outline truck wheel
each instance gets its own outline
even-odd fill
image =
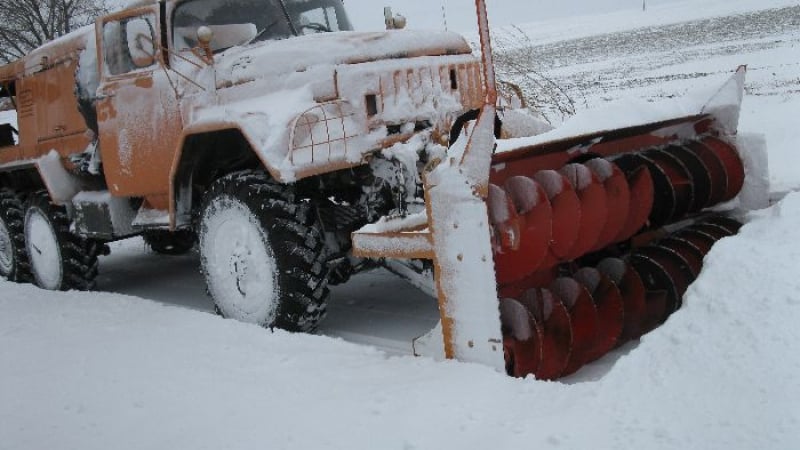
[[[182,255],[190,251],[194,246],[196,239],[196,234],[189,230],[180,230],[173,232],[162,230],[147,231],[143,236],[144,241],[154,252],[165,255]]]
[[[94,288],[98,269],[98,257],[103,247],[96,241],[80,237],[70,232],[70,221],[64,207],[52,204],[47,193],[43,191],[34,194],[28,202],[25,215],[24,228],[25,242],[34,281],[39,287],[50,290],[89,290]]]
[[[218,180],[211,186],[204,199],[200,217],[199,237],[202,268],[207,282],[208,290],[214,301],[218,312],[225,317],[269,327],[276,327],[292,331],[312,331],[325,314],[328,289],[327,253],[318,219],[308,204],[297,201],[292,186],[275,184],[265,173],[246,171],[232,174]]]
[[[24,282],[29,281],[31,277],[29,264],[25,246],[24,231],[24,218],[22,202],[16,193],[7,189],[0,189],[0,277],[9,281]]]

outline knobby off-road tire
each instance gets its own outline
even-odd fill
[[[24,227],[25,242],[34,281],[39,287],[50,290],[92,290],[95,286],[95,280],[98,273],[98,256],[102,250],[102,245],[97,241],[80,237],[70,232],[70,221],[64,207],[51,204],[47,191],[34,193],[26,204]]]
[[[314,329],[325,314],[328,294],[328,268],[326,262],[327,253],[317,216],[309,205],[298,200],[291,186],[276,184],[262,172],[246,171],[225,176],[214,183],[205,196],[200,215],[199,237],[202,268],[207,282],[208,290],[214,301],[218,312],[223,316],[268,327],[276,327],[292,331],[309,331]]]
[[[159,254],[176,256],[185,254],[191,250],[194,246],[196,241],[196,237],[195,233],[189,230],[180,230],[173,232],[162,230],[147,231],[143,236],[144,241],[152,251]]]
[[[16,193],[8,189],[0,189],[0,277],[9,281],[22,282],[29,282],[31,278],[30,267],[25,245],[24,228],[24,211],[21,197]]]

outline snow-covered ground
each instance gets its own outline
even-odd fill
[[[800,327],[800,283],[794,263],[800,256],[800,194],[790,194],[771,209],[753,213],[739,235],[721,241],[707,257],[703,273],[687,293],[683,308],[660,328],[562,383],[512,379],[483,367],[403,356],[409,339],[424,332],[437,319],[434,301],[384,272],[369,272],[334,290],[323,337],[269,331],[213,316],[194,255],[166,259],[147,252],[137,239],[114,245],[112,255],[101,260],[100,293],[48,293],[32,287],[0,282],[0,448],[132,448],[400,448],[683,448],[800,449]],[[698,84],[719,85],[739,63],[751,64],[740,130],[767,134],[774,192],[781,193],[800,188],[797,117],[800,112],[800,8],[742,14],[767,7],[762,2],[739,0],[726,10],[717,1],[693,14],[665,8],[659,16],[669,18],[637,31],[627,31],[642,23],[638,14],[617,13],[584,19],[524,27],[535,39],[560,30],[547,47],[537,48],[550,77],[567,85],[582,110],[630,95],[652,99],[682,95]],[[665,27],[670,21],[712,17],[725,12],[726,18]],[[351,342],[374,344],[381,350]]]
[[[754,214],[738,236],[722,240],[707,257],[704,272],[687,294],[683,309],[624,356],[601,378],[571,385],[509,378],[484,367],[408,357],[391,357],[375,349],[325,337],[271,332],[207,314],[116,294],[44,293],[28,286],[2,283],[0,305],[0,435],[8,448],[104,449],[109,448],[343,448],[429,449],[454,448],[692,448],[791,449],[800,447],[800,390],[798,341],[800,337],[800,285],[794,263],[800,255],[800,194],[791,194],[774,208]]]

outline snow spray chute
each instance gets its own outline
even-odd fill
[[[744,66],[692,115],[655,115],[652,121],[605,128],[597,122],[569,135],[557,129],[530,139],[509,140],[497,147],[490,127],[495,115],[496,92],[484,0],[476,0],[483,56],[486,103],[461,152],[451,147],[451,157],[426,175],[427,226],[384,225],[380,232],[368,227],[353,236],[356,253],[374,257],[389,255],[383,249],[392,248],[391,257],[429,258],[435,262],[441,318],[440,326],[417,341],[416,353],[499,365],[497,340],[491,332],[492,321],[499,316],[502,333],[503,366],[509,375],[553,379],[568,375],[620,345],[656,328],[681,306],[683,294],[700,273],[703,259],[716,241],[736,233],[742,225],[734,219],[706,209],[731,200],[744,190],[759,189],[758,182],[747,183],[744,161],[736,146],[736,132],[746,70]],[[479,236],[489,237],[492,248],[488,251]],[[483,214],[487,214],[489,230],[482,231]],[[476,198],[486,201],[484,209],[475,205]],[[484,289],[489,271],[492,289]],[[485,260],[490,252],[495,266]]]

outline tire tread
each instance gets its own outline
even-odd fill
[[[22,195],[16,191],[3,187],[0,191],[0,220],[4,221],[7,227],[14,245],[14,266],[6,277],[10,281],[23,283],[32,281],[32,275],[30,269],[30,264],[25,244],[24,229],[24,204]]]
[[[58,289],[64,291],[72,290],[87,291],[95,288],[99,267],[98,257],[103,249],[101,243],[95,240],[82,237],[75,234],[70,231],[71,222],[64,207],[55,205],[51,202],[47,191],[40,191],[31,195],[28,201],[28,208],[36,207],[40,209],[49,220],[57,237],[61,252],[62,266],[63,271],[61,285]]]
[[[208,191],[204,203],[204,209],[216,196],[229,195],[244,203],[259,220],[269,236],[273,237],[271,244],[278,267],[281,294],[274,324],[261,325],[295,331],[313,331],[324,317],[327,311],[326,302],[329,292],[328,286],[329,270],[326,263],[328,254],[320,227],[310,205],[299,200],[292,186],[275,182],[264,172],[250,170],[231,174],[217,180]]]

